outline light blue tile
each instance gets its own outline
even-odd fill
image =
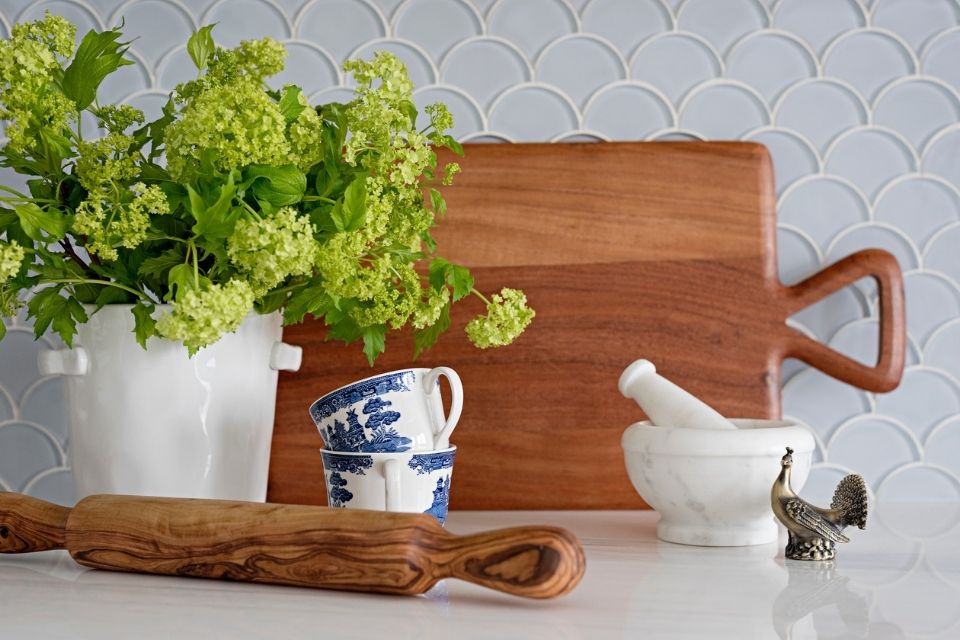
[[[933,370],[919,369],[911,369],[906,372],[899,387],[890,393],[877,395],[877,412],[895,419],[904,424],[922,441],[936,425],[960,412],[960,388],[957,383],[941,373]]]
[[[959,31],[945,32],[928,46],[924,53],[922,60],[922,66],[924,74],[933,76],[946,82],[955,89],[960,90],[960,66],[956,62],[960,57],[960,30]]]
[[[896,226],[903,231],[920,247],[924,246],[938,230],[951,223],[960,222],[960,193],[952,185],[930,178],[920,176],[910,177],[892,184],[879,196],[875,210],[875,220]]]
[[[545,48],[537,61],[535,69],[535,77],[537,81],[555,86],[566,94],[581,108],[585,105],[589,97],[600,88],[625,78],[627,73],[625,62],[618,52],[602,40],[588,36],[575,36],[558,41]]]
[[[902,174],[916,171],[917,161],[908,142],[887,131],[876,129],[861,129],[853,131],[838,138],[825,158],[825,168],[827,172],[846,178],[862,190],[871,200],[878,195],[883,186]]]
[[[750,135],[747,139],[764,144],[770,152],[774,166],[776,187],[779,193],[796,181],[804,177],[819,172],[819,164],[817,152],[805,138],[787,129],[770,129]]]
[[[119,12],[111,13],[110,27],[124,23],[124,32],[134,32],[140,34],[132,46],[148,60],[156,61],[172,48],[187,41],[196,28],[194,17],[185,6],[163,0],[138,0],[137,2],[126,4]]]
[[[20,491],[31,478],[49,468],[61,465],[63,461],[55,444],[40,430],[29,424],[16,422],[0,424],[0,476],[12,491]]]
[[[865,416],[854,420],[846,424],[834,434],[830,441],[829,447],[831,463],[853,469],[864,478],[871,487],[876,487],[893,471],[899,467],[919,461],[922,457],[921,446],[911,432],[898,422],[882,417]],[[874,455],[877,450],[884,451],[884,456]]]
[[[767,15],[754,0],[688,0],[678,10],[678,25],[681,29],[700,34],[708,40],[723,54],[740,38],[751,32],[768,26]]]
[[[679,119],[681,128],[698,132],[707,138],[724,140],[737,139],[760,127],[766,126],[771,122],[765,101],[746,87],[724,81],[691,91],[680,110]]]
[[[930,37],[947,26],[956,25],[960,19],[960,7],[951,0],[884,0],[876,5],[873,15],[873,22],[875,26],[890,30],[906,40],[918,52]]]
[[[854,91],[843,85],[826,79],[820,79],[795,85],[783,93],[774,109],[775,122],[777,126],[794,131],[806,138],[822,153],[826,151],[830,144],[841,134],[855,127],[866,124],[869,118],[866,106]]]
[[[663,33],[650,39],[639,47],[631,60],[631,78],[649,83],[659,88],[677,105],[693,88],[722,74],[722,62],[708,43],[697,38],[693,34],[677,33]]]
[[[815,55],[803,42],[791,38],[784,34],[759,32],[749,35],[738,42],[726,57],[727,65],[726,76],[743,82],[753,87],[771,104],[780,96],[785,89],[800,81],[817,76],[817,63]]]
[[[203,25],[216,23],[216,42],[222,46],[234,47],[242,40],[261,39],[267,36],[282,41],[293,35],[288,17],[274,5],[256,0],[231,0],[213,6],[202,14],[200,21]]]
[[[578,128],[576,107],[557,90],[538,86],[527,86],[503,95],[498,99],[490,112],[489,123],[492,130],[502,132],[517,141],[547,141],[569,130]]]
[[[482,34],[484,27],[482,17],[468,2],[444,0],[410,0],[402,5],[392,17],[393,32],[396,37],[412,41],[421,46],[431,54],[435,60],[439,60],[453,46],[460,41]]]
[[[843,33],[864,26],[866,22],[866,16],[862,6],[857,0],[784,0],[777,5],[773,18],[773,27],[793,33],[808,43],[820,54],[829,43]]]
[[[532,69],[521,51],[511,42],[488,37],[466,41],[457,46],[446,55],[441,66],[441,78],[442,82],[460,87],[466,91],[485,107],[489,107],[494,98],[508,88],[532,80]]]
[[[489,34],[502,37],[514,43],[532,60],[552,41],[560,37],[577,31],[577,17],[566,4],[552,0],[524,0],[520,2],[501,1],[491,8],[487,16],[487,29]]]
[[[889,87],[878,96],[874,110],[874,123],[897,131],[911,142],[916,150],[921,150],[936,132],[956,122],[960,117],[960,99],[953,90],[932,81],[920,79],[898,83]]]
[[[584,125],[586,129],[597,131],[614,140],[640,140],[653,133],[674,126],[674,118],[670,106],[661,95],[646,86],[635,84],[619,84],[610,86],[599,92],[591,99],[584,113]]]
[[[826,250],[832,240],[840,233],[852,225],[867,222],[870,217],[869,205],[857,189],[844,181],[831,176],[809,176],[781,196],[779,220],[802,230],[815,240],[822,251]]]
[[[366,42],[386,36],[389,28],[385,17],[377,6],[363,0],[321,0],[311,4],[298,14],[297,25],[297,36],[329,51],[341,60],[345,60],[351,53]],[[342,28],[344,24],[350,24],[350,29]]]
[[[628,54],[634,51],[638,45],[646,39],[658,33],[671,30],[672,20],[669,12],[659,0],[593,0],[584,6],[581,16],[583,31],[601,36],[615,45],[619,50]]]

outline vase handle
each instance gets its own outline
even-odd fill
[[[86,374],[90,367],[89,357],[86,350],[79,346],[68,349],[46,350],[40,352],[37,357],[38,367],[41,374],[46,376],[53,375],[71,375],[78,376]]]
[[[300,369],[302,361],[302,347],[290,345],[280,341],[274,343],[271,353],[270,362],[271,369],[279,371],[290,371],[294,372]]]

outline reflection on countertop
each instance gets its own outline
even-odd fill
[[[872,516],[866,531],[852,531],[852,542],[839,548],[836,562],[812,563],[784,560],[782,544],[734,548],[701,548],[658,542],[654,536],[657,514],[650,512],[454,512],[447,525],[456,534],[526,523],[552,523],[567,527],[579,535],[587,551],[588,571],[579,589],[557,601],[534,602],[514,598],[449,580],[422,597],[406,598],[92,571],[76,566],[64,552],[0,557],[0,638],[232,638],[367,637],[569,639],[628,638],[880,638],[960,638],[960,503],[881,504]]]

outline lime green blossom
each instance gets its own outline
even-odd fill
[[[252,309],[254,301],[254,293],[249,284],[241,280],[233,279],[222,285],[213,284],[202,290],[190,289],[176,303],[172,312],[164,315],[157,321],[156,329],[159,335],[168,339],[182,342],[192,354],[202,348],[219,340],[223,334],[234,332]]]
[[[442,183],[445,186],[452,185],[454,176],[461,172],[461,168],[458,163],[450,162],[445,165],[443,174]]]
[[[10,150],[21,153],[29,153],[39,142],[38,130],[48,128],[58,132],[66,127],[76,114],[76,105],[63,94],[57,83],[61,69],[58,56],[69,57],[74,48],[75,28],[66,19],[46,13],[43,20],[13,26],[10,39],[0,40],[0,118],[8,121],[6,133]]]
[[[121,133],[134,124],[140,124],[144,122],[145,118],[143,112],[130,105],[123,104],[121,105],[108,105],[98,108],[95,113],[99,121],[100,126],[112,133]]]
[[[25,249],[14,241],[9,243],[0,242],[0,284],[14,277],[19,272],[25,253]]]
[[[474,345],[482,349],[507,345],[513,342],[524,330],[535,316],[534,310],[528,307],[526,296],[519,290],[503,288],[499,294],[493,294],[491,302],[487,304],[487,314],[473,319],[467,325],[465,329],[469,338]]]
[[[260,87],[265,79],[283,71],[287,51],[282,44],[270,38],[242,41],[238,47],[231,49],[217,48],[209,63],[205,74],[200,78],[179,85],[176,89],[175,96],[179,102],[187,102],[198,95],[212,88],[233,86],[239,83],[247,83]]]
[[[234,232],[227,242],[227,249],[230,260],[250,281],[258,295],[264,294],[291,276],[307,275],[312,272],[317,250],[317,244],[314,239],[314,229],[306,216],[299,216],[294,208],[284,206],[273,215],[257,220],[241,220],[237,223]]]
[[[322,160],[324,151],[322,144],[323,128],[322,120],[314,108],[308,105],[289,126],[288,133],[292,163],[297,164],[300,169],[305,172]],[[300,98],[303,103],[306,99],[301,92]]]
[[[132,137],[122,133],[114,132],[94,141],[85,141],[78,144],[79,155],[75,167],[75,172],[81,183],[88,191],[109,190],[115,185],[122,185],[137,177],[139,170],[136,157],[129,152],[130,147],[134,141]]]
[[[219,170],[226,171],[252,164],[281,165],[290,163],[291,150],[286,135],[286,122],[277,103],[256,84],[239,81],[234,85],[212,87],[189,101],[181,113],[179,119],[167,127],[165,137],[169,172],[176,180],[189,181],[197,170],[202,152],[212,149],[215,164]]]
[[[450,301],[450,292],[448,288],[444,287],[438,290],[428,286],[425,298],[415,312],[411,320],[412,326],[416,329],[422,329],[434,325],[440,317],[443,309]]]
[[[89,252],[105,260],[116,260],[118,256],[116,245],[130,249],[137,248],[146,238],[146,234],[150,224],[150,215],[167,215],[170,211],[166,196],[157,185],[147,187],[141,183],[136,183],[129,188],[130,201],[118,203],[114,200],[114,193],[101,191],[90,192],[87,199],[78,205],[72,226],[76,233],[86,236],[86,246]]]

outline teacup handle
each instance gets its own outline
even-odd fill
[[[383,470],[385,481],[385,499],[386,511],[391,512],[399,512],[402,498],[400,476],[402,468],[402,463],[396,459],[390,459],[384,462]]]
[[[463,394],[462,383],[458,374],[452,369],[448,367],[436,367],[425,374],[424,379],[425,394],[429,397],[435,392],[439,394],[438,378],[442,375],[448,379],[451,389],[451,403],[450,412],[445,421],[442,412],[435,417],[434,434],[434,448],[439,449],[447,448],[449,444],[449,438],[457,424],[461,415],[463,403]]]

